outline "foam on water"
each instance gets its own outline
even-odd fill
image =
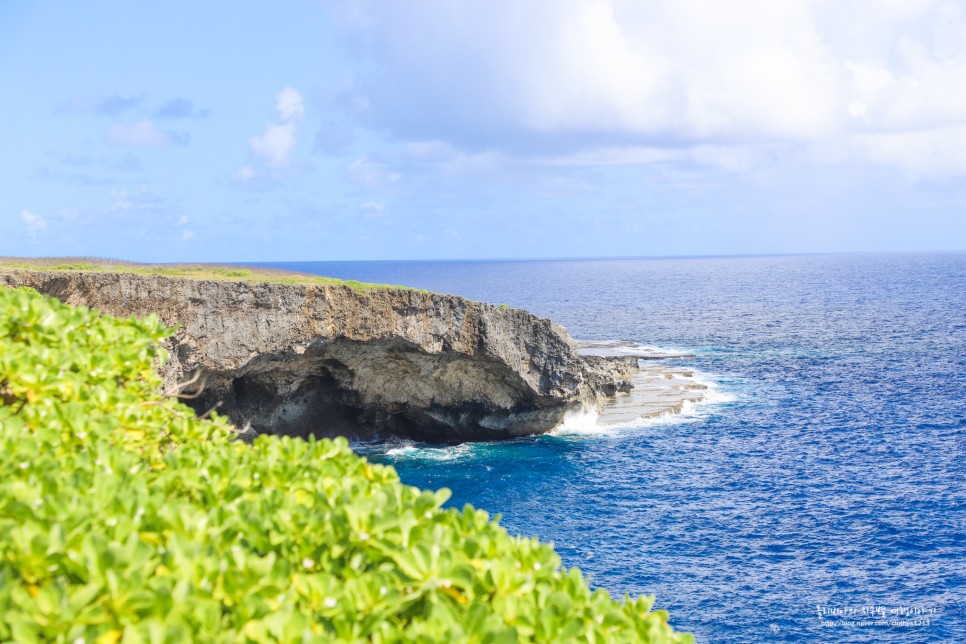
[[[456,445],[438,446],[423,444],[417,444],[412,441],[402,441],[396,445],[384,450],[384,454],[395,459],[417,459],[429,461],[454,461],[467,458],[472,458],[474,448],[472,443],[461,443]]]
[[[607,427],[598,423],[599,413],[594,409],[585,408],[583,409],[571,411],[566,413],[561,423],[547,434],[555,436],[580,435],[598,435],[606,432]]]
[[[715,407],[734,402],[736,398],[736,394],[722,390],[718,382],[710,375],[692,370],[693,376],[687,379],[694,384],[706,387],[700,400],[685,400],[682,404],[680,411],[670,409],[657,416],[612,423],[601,423],[601,415],[594,409],[586,408],[568,412],[561,423],[547,434],[550,436],[563,437],[597,436],[601,437],[623,435],[636,430],[644,430],[661,424],[690,422],[701,419],[714,412]],[[666,351],[666,349],[655,347],[655,351]]]

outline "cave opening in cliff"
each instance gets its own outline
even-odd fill
[[[563,413],[560,407],[540,405],[521,378],[497,360],[454,353],[431,354],[400,337],[364,342],[341,338],[320,343],[295,356],[289,353],[263,356],[232,373],[211,376],[212,390],[190,404],[201,413],[216,404],[239,428],[250,427],[253,432],[306,437],[344,436],[363,440],[396,437],[437,442],[496,439],[532,433],[532,425],[552,426]]]

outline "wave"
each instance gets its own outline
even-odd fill
[[[395,459],[414,459],[434,461],[454,461],[466,458],[471,458],[475,448],[473,443],[462,443],[454,445],[437,446],[418,444],[408,440],[403,440],[396,443],[386,444],[384,454]]]
[[[643,360],[658,360],[694,357],[694,353],[680,348],[641,344],[630,340],[608,340],[604,341],[574,340],[579,354],[604,357],[637,357]]]
[[[701,388],[702,394],[701,399],[682,399],[679,405],[673,405],[666,410],[652,415],[608,423],[601,422],[602,415],[595,410],[580,410],[568,413],[560,424],[547,434],[559,437],[603,436],[613,436],[650,428],[661,425],[694,422],[705,418],[714,413],[719,406],[731,403],[737,399],[737,395],[731,392],[722,390],[719,384],[712,376],[692,370],[687,378],[688,384]]]

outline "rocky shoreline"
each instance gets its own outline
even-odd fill
[[[171,359],[161,368],[168,394],[178,393],[180,383],[195,380],[191,386],[179,390],[200,413],[216,408],[251,435],[269,433],[299,436],[346,436],[359,439],[393,436],[434,441],[490,440],[550,432],[568,412],[580,409],[602,411],[607,398],[631,390],[639,362],[634,356],[584,356],[563,328],[525,311],[470,301],[460,297],[399,288],[355,288],[348,286],[196,279],[121,272],[7,269],[0,270],[0,285],[30,287],[73,305],[93,307],[116,316],[155,314],[177,330],[167,342]]]
[[[697,380],[693,370],[667,365],[662,361],[693,357],[689,354],[642,346],[629,341],[582,342],[577,341],[578,353],[586,360],[599,360],[611,362],[634,363],[635,367],[628,380],[630,387],[607,396],[602,402],[596,424],[603,427],[632,423],[640,419],[654,419],[684,413],[689,406],[707,400],[709,386]]]

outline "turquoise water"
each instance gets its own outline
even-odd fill
[[[534,437],[505,442],[441,447],[406,443],[358,447],[375,460],[394,464],[404,481],[426,488],[450,487],[454,507],[469,503],[500,515],[509,532],[553,541],[566,566],[577,566],[614,595],[655,594],[677,628],[694,632],[700,641],[966,641],[963,609],[966,586],[966,464],[966,253],[665,259],[483,262],[362,262],[273,264],[338,277],[409,285],[527,309],[566,325],[574,337],[591,340],[623,339],[696,353],[696,358],[677,361],[717,384],[718,402],[697,407],[691,415],[598,433]]]

